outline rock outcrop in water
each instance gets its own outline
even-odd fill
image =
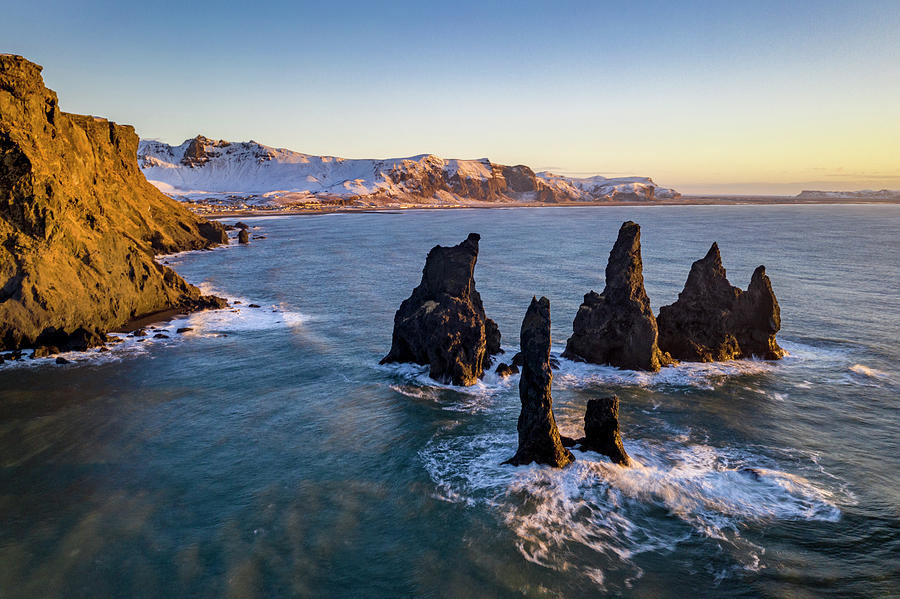
[[[491,364],[491,356],[500,352],[500,332],[496,324],[486,316],[473,276],[478,254],[479,234],[471,233],[461,244],[451,247],[435,246],[428,254],[421,281],[408,299],[404,300],[395,315],[391,350],[380,363],[406,362],[428,365],[432,379],[457,385],[473,385]]]
[[[61,112],[56,94],[44,86],[39,66],[17,55],[0,54],[0,349],[39,346],[63,350],[88,347],[104,342],[106,332],[137,316],[174,308],[185,310],[225,305],[221,299],[203,295],[170,269],[153,261],[154,254],[205,248],[228,241],[223,226],[196,216],[149,184],[138,169],[136,157],[138,138],[132,127],[119,125],[104,119]]]
[[[685,286],[675,303],[661,308],[658,318],[660,347],[677,359],[703,362],[744,358],[755,356],[766,359],[778,359],[784,356],[784,350],[778,346],[775,336],[780,327],[780,308],[763,265],[754,270],[747,292],[732,286],[726,276],[717,244],[713,243],[705,257],[693,263]]]
[[[519,367],[516,365],[509,365],[505,363],[501,363],[496,367],[495,373],[504,378],[515,374],[519,373]]]
[[[573,334],[568,340],[562,357],[599,364],[607,364],[626,369],[657,371],[664,365],[670,364],[670,359],[661,352],[657,344],[657,326],[643,282],[640,236],[640,228],[636,223],[629,221],[622,225],[606,266],[606,287],[601,295],[593,291],[586,294],[573,323]]]
[[[518,420],[518,449],[515,455],[504,463],[515,465],[523,465],[535,462],[556,467],[564,467],[575,459],[569,450],[564,447],[553,415],[551,390],[552,376],[550,365],[550,302],[543,296],[540,300],[533,298],[523,321],[521,331],[521,344],[522,364],[519,391],[522,408]]]
[[[619,400],[616,396],[588,400],[584,421],[584,427],[585,437],[577,441],[580,445],[579,449],[583,451],[594,451],[608,457],[616,464],[627,466],[631,464],[631,460],[623,446],[618,422]]]

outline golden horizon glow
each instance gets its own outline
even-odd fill
[[[51,12],[22,2],[8,8],[4,51],[18,53],[43,65],[46,84],[61,94],[64,110],[102,115],[135,126],[141,136],[177,143],[198,134],[235,141],[250,140],[307,153],[362,158],[385,158],[431,153],[447,158],[480,158],[568,174],[648,177],[684,193],[795,194],[802,190],[900,189],[900,3],[888,0],[853,3],[651,3],[521,4],[514,10],[465,1],[449,4],[351,2],[339,5],[276,2],[248,10],[222,5],[213,15],[202,6],[182,6],[177,16],[136,6],[64,5]],[[203,52],[192,51],[190,40],[218,40],[223,44],[202,42]]]

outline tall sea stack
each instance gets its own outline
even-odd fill
[[[573,323],[573,334],[568,340],[562,357],[599,364],[606,364],[626,369],[656,371],[671,361],[660,350],[657,344],[657,326],[643,282],[639,224],[627,220],[620,228],[617,240],[610,254],[605,272],[606,286],[602,294],[592,291],[586,294]]]
[[[119,125],[105,119],[61,112],[56,94],[43,85],[41,67],[19,56],[4,54],[0,56],[0,349],[42,346],[78,349],[101,342],[105,333],[137,316],[173,308],[190,309],[224,305],[224,300],[202,295],[172,270],[153,261],[154,254],[205,248],[228,241],[223,226],[196,216],[149,184],[138,169],[136,155],[139,140],[132,127]]]
[[[551,394],[552,372],[550,366],[550,303],[545,296],[539,300],[533,298],[523,321],[521,331],[521,344],[522,364],[519,391],[522,408],[518,420],[518,449],[515,455],[506,462],[513,465],[523,465],[535,462],[556,467],[564,467],[575,459],[569,450],[563,447],[552,409],[552,398]]]
[[[452,247],[435,246],[427,256],[421,282],[401,305],[395,315],[391,350],[380,363],[407,362],[430,366],[430,377],[441,382],[462,385],[473,385],[491,364],[491,355],[500,353],[500,332],[495,322],[486,316],[473,276],[478,254],[480,235],[472,233],[462,243]]]
[[[726,276],[717,244],[713,243],[705,257],[693,263],[684,288],[675,303],[661,308],[658,318],[660,347],[675,358],[688,361],[713,361],[755,357],[767,359],[778,359],[784,356],[784,350],[778,346],[775,336],[781,325],[779,305],[763,265],[754,270],[747,292],[732,286]]]

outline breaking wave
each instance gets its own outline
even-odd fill
[[[289,310],[281,305],[262,306],[251,309],[247,299],[229,298],[229,308],[202,311],[145,326],[146,336],[134,337],[127,333],[108,333],[115,341],[104,347],[92,348],[86,351],[69,351],[42,358],[31,358],[33,350],[24,350],[20,359],[6,361],[0,365],[0,369],[42,366],[71,367],[87,363],[98,365],[147,354],[153,347],[170,346],[191,338],[205,338],[226,337],[230,334],[286,328],[294,329],[302,327],[310,318],[298,312]],[[57,357],[65,359],[68,363],[56,364]],[[176,331],[186,328],[191,330],[180,333]],[[203,290],[208,294],[215,291]]]
[[[497,396],[517,386],[518,375],[503,378],[490,371],[474,385],[466,387],[440,383],[429,377],[429,367],[407,363],[378,364],[373,362],[372,367],[388,374],[399,381],[388,384],[390,388],[399,393],[411,398],[441,403],[444,410],[472,413],[482,412],[492,407]]]
[[[878,381],[883,381],[888,382],[892,381],[891,376],[886,372],[860,364],[854,364],[848,369],[852,372],[857,375]]]
[[[622,369],[573,361],[560,358],[560,368],[554,375],[554,385],[563,388],[576,388],[602,384],[612,384],[624,386],[651,387],[692,387],[712,390],[719,387],[732,377],[762,374],[771,372],[778,367],[776,363],[757,360],[740,360],[706,363],[690,363],[684,362],[672,367],[666,367],[655,373]]]
[[[714,447],[679,437],[663,442],[626,441],[624,446],[638,465],[623,469],[595,453],[576,452],[577,462],[561,470],[535,466],[520,468],[499,465],[516,451],[516,435],[503,433],[469,436],[435,437],[419,454],[435,486],[435,496],[448,502],[488,506],[507,526],[521,555],[529,561],[561,571],[577,570],[599,586],[627,584],[642,573],[632,559],[641,553],[674,549],[678,544],[692,538],[711,540],[721,548],[723,544],[744,570],[759,570],[762,550],[740,535],[745,526],[775,520],[813,520],[835,522],[841,517],[837,495],[802,476],[779,469],[771,460],[742,449]],[[665,527],[658,524],[660,516],[669,520]],[[807,460],[814,473],[819,466]]]

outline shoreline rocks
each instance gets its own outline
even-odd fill
[[[655,371],[671,363],[671,359],[660,350],[657,343],[657,326],[643,282],[639,224],[627,220],[620,228],[616,242],[610,253],[605,273],[606,285],[602,295],[592,291],[586,294],[573,323],[573,335],[569,338],[562,356],[569,359],[599,364],[606,364],[625,369]]]
[[[154,255],[211,247],[228,242],[223,225],[200,218],[150,185],[138,169],[136,156],[138,140],[133,128],[96,117],[61,112],[56,94],[44,86],[40,67],[20,56],[1,54],[0,59],[0,307],[0,350],[22,348],[84,349],[103,343],[106,331],[113,330],[139,316],[174,308],[192,310],[219,304],[219,299],[204,295],[169,268],[155,262]]]
[[[500,363],[496,369],[495,373],[504,378],[520,372],[519,368],[516,364],[509,365],[505,363]]]
[[[478,254],[479,235],[471,232],[465,240],[456,246],[449,247],[435,246],[428,254],[420,283],[400,306],[395,315],[391,350],[379,363],[407,362],[430,366],[429,376],[439,382],[465,386],[474,384],[491,364],[491,355],[500,353],[500,332],[496,324],[486,316],[473,276]]]
[[[760,266],[754,271],[747,292],[731,285],[727,278],[717,243],[713,243],[705,257],[693,263],[684,288],[675,303],[661,307],[658,318],[660,347],[677,359],[704,362],[748,358],[755,356],[769,360],[779,359],[786,354],[778,345],[775,336],[781,326],[780,309],[764,266]]]
[[[523,321],[521,331],[521,343],[522,365],[519,386],[520,401],[522,406],[517,425],[518,435],[518,448],[515,455],[503,463],[517,466],[534,462],[555,467],[563,467],[575,460],[571,452],[565,448],[553,415],[551,388],[553,375],[550,366],[550,302],[545,296],[539,300],[533,298]]]

